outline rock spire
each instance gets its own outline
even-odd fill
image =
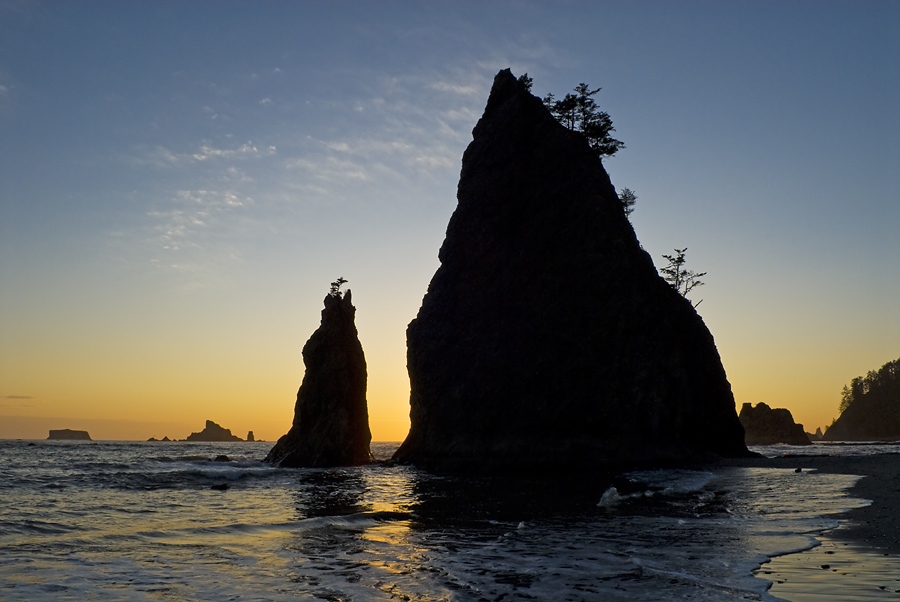
[[[306,370],[297,396],[293,425],[287,434],[281,437],[265,458],[267,462],[286,467],[319,467],[360,465],[371,462],[370,449],[371,434],[369,429],[366,397],[367,375],[365,358],[355,324],[355,308],[351,302],[351,294],[349,290],[344,294],[334,291],[325,297],[320,326],[312,335],[303,348],[302,355]]]
[[[436,468],[529,468],[604,467],[685,461],[711,455],[748,455],[730,387],[712,337],[692,305],[659,277],[650,257],[641,247],[605,170],[583,135],[564,128],[508,69],[497,74],[486,108],[463,157],[457,204],[439,254],[441,264],[407,333],[411,430],[394,459]]]

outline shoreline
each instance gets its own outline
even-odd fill
[[[847,493],[853,497],[870,500],[871,504],[834,515],[841,523],[837,528],[821,533],[822,537],[841,542],[868,552],[895,556],[900,554],[900,454],[891,453],[865,456],[844,457],[795,455],[770,458],[762,457],[725,460],[719,464],[725,466],[768,467],[809,470],[814,469],[824,473],[861,475],[862,477]]]

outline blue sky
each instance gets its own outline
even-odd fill
[[[661,255],[686,246],[689,267],[709,273],[695,295],[720,351],[737,399],[790,408],[811,430],[835,418],[842,384],[898,356],[900,345],[900,193],[900,3],[889,2],[204,2],[0,2],[0,423],[0,437],[44,435],[50,421],[81,419],[113,438],[154,436],[184,436],[210,418],[238,432],[251,428],[271,439],[287,430],[302,371],[299,349],[318,324],[322,298],[337,275],[347,278],[358,308],[357,323],[369,366],[369,401],[376,438],[402,438],[408,409],[404,327],[414,317],[431,276],[454,201],[460,161],[498,69],[533,76],[535,94],[563,94],[581,81],[603,88],[596,100],[610,114],[625,149],[604,162],[616,186],[635,189],[638,199],[632,222],[643,245],[660,265]]]

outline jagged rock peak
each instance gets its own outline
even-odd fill
[[[355,309],[349,289],[345,294],[330,294],[325,297],[320,326],[312,335],[303,348],[302,355],[306,370],[297,396],[293,425],[287,434],[281,437],[266,457],[266,461],[279,466],[302,467],[348,466],[365,464],[371,461],[370,449],[371,435],[369,429],[366,396],[367,375],[365,358],[355,324]]]
[[[206,420],[205,427],[202,431],[192,433],[184,440],[189,441],[222,442],[229,441],[242,441],[241,438],[231,433],[230,429],[225,428],[210,420]]]
[[[641,248],[603,165],[582,135],[564,128],[508,69],[497,74],[484,113],[463,156],[456,206],[439,253],[441,264],[407,333],[412,429],[394,458],[421,465],[454,468],[615,466],[680,461],[711,454],[747,455],[730,388],[712,337],[690,303],[660,278],[649,256]]]

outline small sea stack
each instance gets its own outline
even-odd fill
[[[363,465],[371,462],[370,446],[371,436],[369,427],[366,396],[367,378],[366,361],[355,324],[355,308],[351,301],[351,292],[341,293],[340,286],[342,279],[332,285],[332,291],[325,297],[320,326],[303,347],[302,355],[306,370],[297,395],[293,424],[288,433],[281,437],[267,455],[266,461],[281,467],[323,467]]]
[[[750,403],[744,403],[740,412],[739,418],[745,430],[745,444],[750,445],[773,445],[777,444],[800,445],[811,445],[812,443],[802,424],[795,423],[790,411],[783,408],[770,408],[767,404],[760,402],[755,407]]]
[[[204,429],[199,432],[195,432],[188,436],[184,441],[203,442],[215,442],[242,441],[241,438],[231,433],[230,429],[225,428],[210,420],[207,420]]]

